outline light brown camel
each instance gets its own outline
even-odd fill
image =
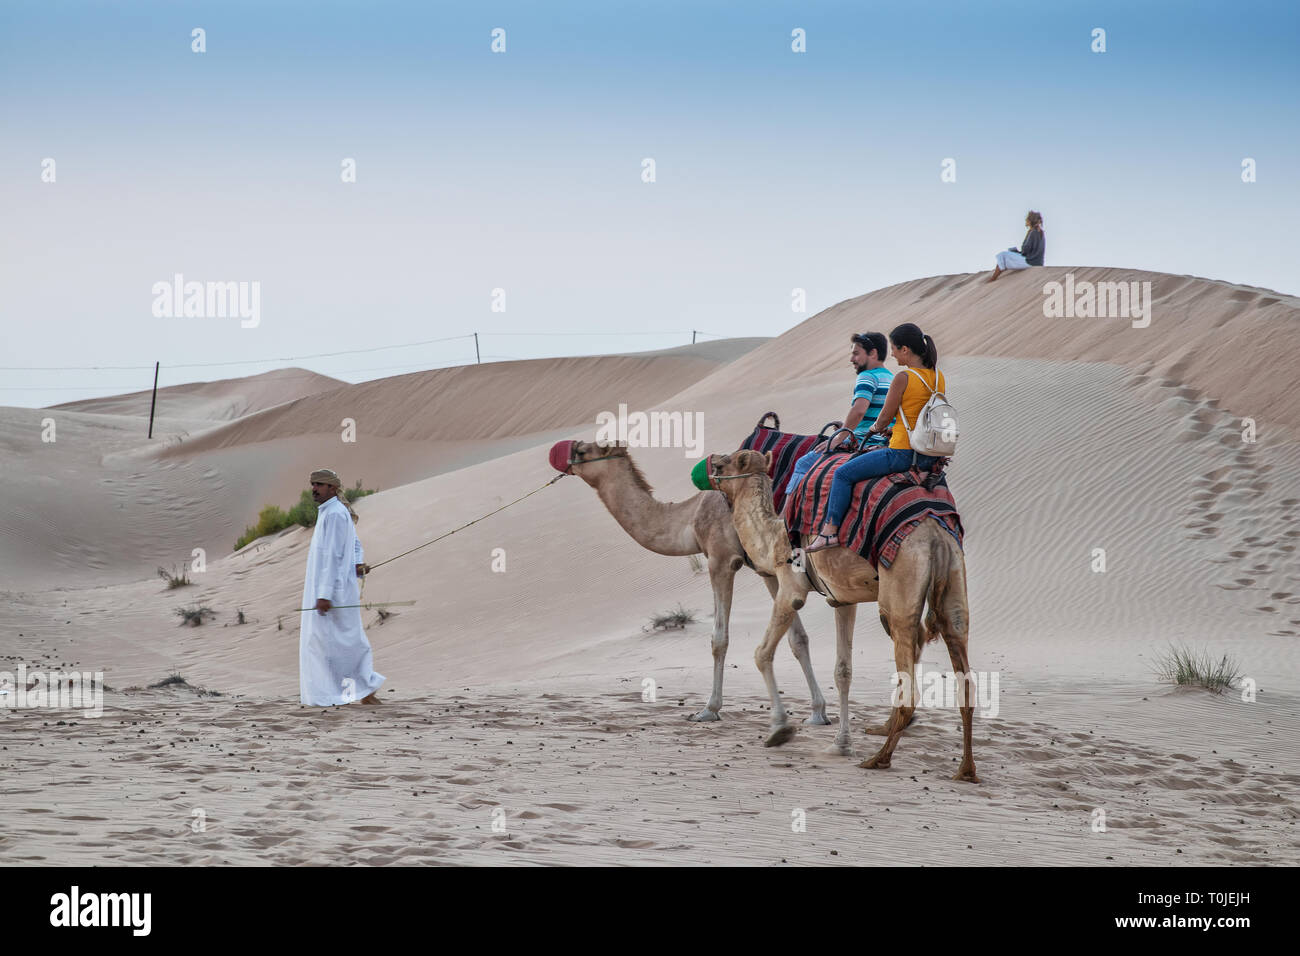
[[[878,601],[880,621],[893,642],[896,670],[902,681],[895,686],[892,712],[886,725],[867,731],[887,735],[878,753],[859,764],[862,768],[887,769],[901,734],[914,715],[916,690],[915,667],[925,643],[943,636],[957,680],[958,701],[963,727],[963,758],[954,780],[978,782],[972,751],[972,723],[975,682],[967,659],[968,613],[964,558],[954,538],[935,521],[925,520],[904,541],[893,564],[877,573],[868,561],[849,548],[830,548],[802,555],[833,597],[827,601],[835,608],[837,640],[835,679],[840,701],[840,724],[831,753],[853,756],[849,732],[849,691],[856,604]],[[778,583],[772,617],[754,659],[767,685],[772,704],[771,732],[766,745],[777,746],[792,738],[796,729],[788,724],[770,662],[797,609],[803,606],[811,587],[793,555],[786,526],[773,507],[769,454],[748,450],[713,458],[714,483],[732,501],[732,518],[739,537],[758,570],[774,575]],[[922,614],[928,601],[929,613],[922,627]]]
[[[724,667],[729,640],[728,626],[735,573],[744,565],[744,553],[724,496],[716,491],[702,491],[680,503],[659,501],[653,497],[652,489],[623,444],[573,441],[567,458],[568,470],[593,487],[611,515],[634,540],[648,550],[665,555],[705,554],[714,600],[714,619],[712,639],[713,669],[712,692],[704,709],[688,718],[695,721],[720,721]],[[827,725],[826,702],[818,686],[811,664],[808,636],[796,613],[789,620],[791,648],[807,680],[812,700],[812,714],[803,722],[810,725]],[[777,593],[777,579],[761,568],[757,571],[775,600]]]

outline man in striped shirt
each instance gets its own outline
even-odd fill
[[[864,441],[869,445],[887,445],[889,438],[883,434],[872,434],[869,430],[883,409],[884,402],[894,375],[884,365],[888,347],[885,335],[877,331],[852,336],[853,350],[851,354],[851,362],[858,373],[853,396],[853,403],[845,422],[845,427],[853,430],[860,443]]]
[[[857,333],[850,338],[853,343],[850,360],[857,374],[851,407],[843,427],[851,429],[863,449],[885,447],[889,439],[888,433],[872,435],[869,430],[883,409],[883,404],[894,375],[884,366],[888,345],[885,335],[879,332]],[[823,456],[824,444],[799,459],[786,489],[787,493],[792,493],[804,475]]]

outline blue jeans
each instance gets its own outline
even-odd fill
[[[805,474],[823,457],[824,451],[820,450],[814,450],[798,459],[785,491],[787,495],[792,494]],[[886,447],[882,444],[878,444],[874,447]]]
[[[788,495],[792,494],[803,477],[822,456],[822,451],[814,451],[800,457],[797,461],[793,472],[784,492]]]
[[[798,488],[804,476],[812,470],[814,465],[822,460],[824,449],[811,451],[805,455],[801,455],[800,459],[794,465],[794,471],[785,485],[785,493],[794,495],[794,489]],[[823,441],[818,445],[818,449],[827,443]],[[885,445],[878,445],[879,448]]]
[[[863,454],[840,466],[834,475],[825,522],[838,529],[852,500],[854,486],[864,480],[909,470],[912,466],[913,451],[909,449],[898,449],[886,448]],[[939,458],[916,454],[916,466],[923,471],[928,470]]]

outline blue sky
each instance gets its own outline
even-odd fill
[[[260,360],[481,333],[484,356],[520,358],[660,348],[687,342],[692,328],[714,335],[775,335],[842,299],[916,277],[991,268],[993,253],[1021,242],[1025,209],[1044,212],[1050,265],[1110,265],[1199,275],[1297,293],[1300,13],[1291,3],[487,3],[167,2],[7,3],[0,7],[0,301],[8,366],[149,366],[149,370],[0,371],[0,404],[36,406],[149,386],[158,359],[162,385],[264,371],[285,364]],[[255,329],[228,318],[155,317],[152,286],[179,273],[191,280],[260,282],[261,318]],[[472,339],[293,363],[351,380],[474,360]],[[807,289],[808,312],[791,312],[792,288]],[[1257,182],[1241,182],[1242,158],[1257,160]],[[356,159],[357,182],[340,182],[343,158]],[[491,53],[491,30],[506,30],[506,53]],[[792,29],[806,30],[807,53],[791,52]],[[957,182],[940,182],[941,162],[956,159]],[[191,52],[192,28],[205,29],[207,52]],[[1106,53],[1090,50],[1095,27],[1106,30]],[[44,158],[56,160],[56,182],[40,181]],[[644,157],[655,159],[656,182],[641,182]],[[491,311],[494,288],[506,289],[506,312]]]

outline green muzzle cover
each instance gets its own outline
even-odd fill
[[[697,463],[693,468],[691,472],[691,479],[694,486],[702,490],[712,490],[709,480],[708,473],[708,467],[709,457],[707,456]]]

